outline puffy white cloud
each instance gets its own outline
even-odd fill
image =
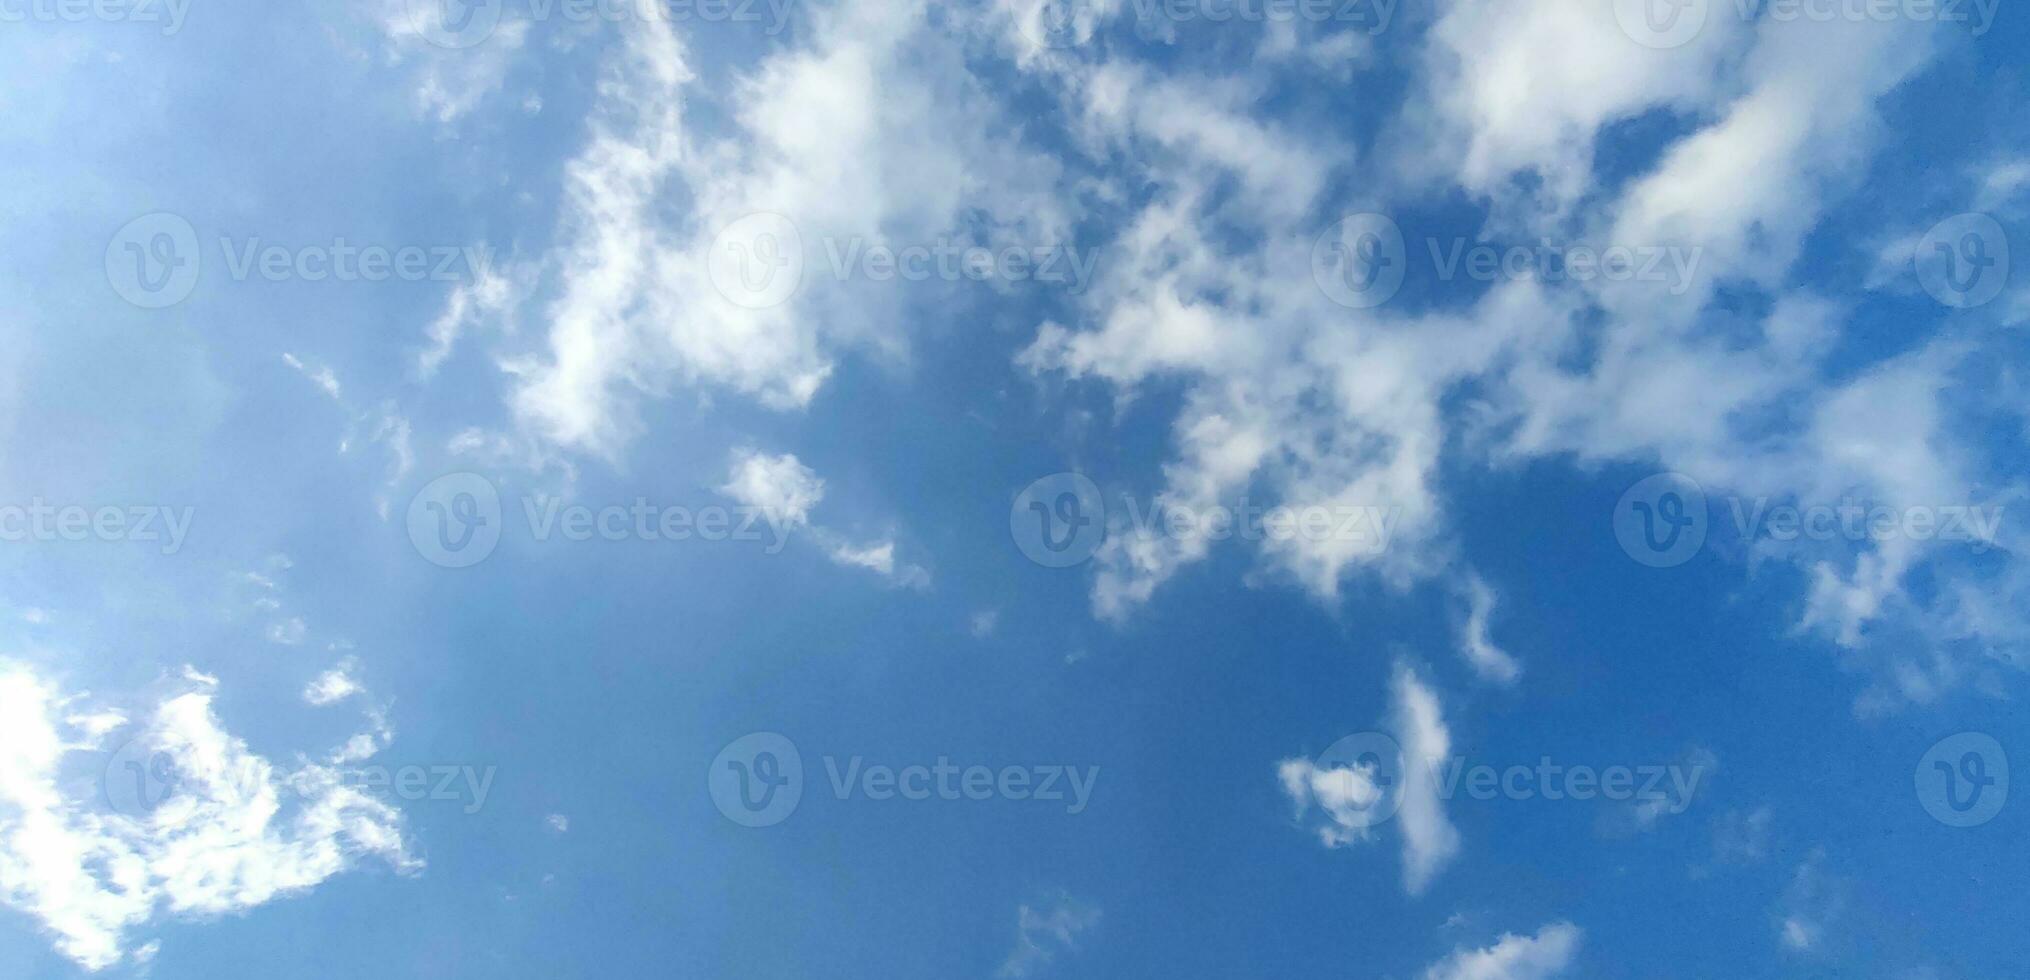
[[[1594,146],[1603,127],[1656,108],[1694,112],[1723,84],[1719,73],[1742,27],[1739,19],[1717,16],[1691,44],[1659,51],[1634,42],[1617,21],[1612,2],[1517,4],[1491,0],[1471,0],[1448,5],[1428,33],[1422,75],[1423,92],[1409,113],[1413,138],[1401,164],[1404,169],[1451,175],[1458,185],[1522,219],[1562,217],[1594,188]]]
[[[1295,806],[1295,815],[1301,820],[1314,804],[1324,812],[1331,823],[1317,827],[1321,842],[1328,847],[1336,847],[1367,839],[1372,832],[1374,807],[1382,800],[1385,790],[1378,782],[1378,765],[1338,766],[1327,769],[1308,759],[1288,759],[1278,765],[1278,775],[1284,790]]]
[[[1546,980],[1564,973],[1576,957],[1583,938],[1583,931],[1566,921],[1545,925],[1533,937],[1504,933],[1494,945],[1479,949],[1462,948],[1424,971],[1424,980]]]
[[[809,512],[824,498],[825,482],[792,454],[768,456],[751,449],[739,449],[734,452],[728,481],[719,488],[720,492],[744,505],[758,510],[789,526],[803,526],[809,524]]]
[[[212,686],[194,681],[158,701],[139,719],[130,742],[108,757],[103,748],[113,729],[95,721],[76,724],[62,715],[74,701],[23,664],[0,663],[0,901],[40,921],[60,952],[89,970],[102,970],[130,957],[144,962],[157,946],[132,944],[131,934],[164,916],[200,919],[241,912],[311,888],[371,857],[404,872],[421,868],[402,839],[400,815],[391,806],[346,784],[344,770],[308,763],[292,771],[279,768],[225,730],[212,710]],[[97,766],[110,810],[101,803],[100,782],[74,779],[80,762]]]
[[[364,688],[351,675],[357,664],[352,658],[347,658],[338,665],[314,678],[306,687],[302,695],[305,701],[314,706],[327,706],[364,692]]]

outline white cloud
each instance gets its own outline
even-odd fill
[[[566,244],[547,260],[547,272],[561,287],[541,315],[547,326],[546,350],[503,362],[517,378],[513,401],[519,420],[541,438],[565,448],[614,457],[637,429],[637,399],[664,393],[672,382],[732,389],[780,411],[805,408],[832,372],[839,351],[863,350],[897,362],[908,355],[904,301],[892,285],[830,274],[829,252],[853,242],[928,246],[946,238],[960,243],[1053,245],[1068,223],[1047,190],[1059,167],[1050,157],[1020,149],[996,104],[967,69],[962,49],[928,16],[921,0],[850,0],[812,12],[797,34],[808,41],[767,54],[752,71],[708,87],[695,87],[685,47],[664,22],[630,29],[607,65],[589,141],[570,164],[558,238]],[[776,305],[750,308],[723,295],[709,272],[720,234],[758,213],[786,217],[805,244],[800,291]],[[719,95],[732,127],[709,137],[686,126],[684,99]],[[680,194],[692,207],[673,218],[666,199]]]
[[[929,572],[920,566],[898,561],[895,557],[896,543],[892,540],[885,540],[858,546],[844,543],[835,544],[828,553],[834,562],[845,566],[865,568],[893,581],[897,585],[918,589],[928,588],[930,581]],[[822,529],[816,529],[822,537],[830,534]]]
[[[379,55],[392,67],[409,69],[412,73],[412,101],[418,112],[440,123],[453,123],[479,106],[500,87],[528,37],[530,25],[527,21],[503,17],[484,40],[464,48],[440,47],[423,35],[418,17],[432,16],[436,5],[405,0],[379,0],[361,7],[383,33],[384,46]]]
[[[1384,780],[1381,762],[1323,768],[1308,759],[1287,759],[1278,764],[1277,776],[1300,822],[1315,804],[1328,820],[1315,828],[1322,845],[1335,848],[1371,839],[1378,819],[1395,821],[1402,838],[1403,880],[1406,893],[1420,895],[1434,877],[1460,853],[1461,839],[1444,811],[1438,780],[1451,761],[1452,747],[1439,699],[1407,663],[1397,663],[1391,683],[1392,705],[1388,723],[1401,754],[1397,767],[1396,806],[1377,806],[1391,788]]]
[[[1778,903],[1774,914],[1780,946],[1794,953],[1807,954],[1821,951],[1828,941],[1830,931],[1842,917],[1847,903],[1847,884],[1825,870],[1826,856],[1822,849],[1815,849],[1796,869]]]
[[[1385,507],[1395,520],[1387,547],[1333,537],[1259,541],[1258,560],[1330,605],[1355,573],[1401,591],[1455,566],[1458,551],[1439,475],[1449,453],[1462,465],[1505,466],[1548,457],[1594,465],[1625,462],[1692,474],[1710,493],[1834,503],[1850,495],[1888,506],[1966,503],[1971,488],[2013,479],[1970,455],[1945,399],[1974,346],[1949,333],[1871,371],[1828,371],[1822,360],[1841,345],[1846,309],[1790,285],[1795,261],[1829,205],[1853,191],[1883,133],[1877,103],[1930,60],[1934,41],[1921,23],[1741,21],[1718,10],[1697,42],[1668,52],[1642,48],[1620,32],[1609,3],[1516,5],[1479,0],[1448,5],[1431,28],[1418,94],[1382,145],[1404,172],[1422,167],[1486,200],[1492,237],[1652,249],[1679,264],[1668,289],[1652,282],[1498,280],[1461,309],[1451,289],[1437,310],[1416,311],[1410,299],[1369,311],[1333,305],[1312,280],[1311,253],[1325,215],[1402,207],[1410,189],[1370,180],[1333,197],[1354,151],[1259,120],[1247,98],[1275,78],[1257,65],[1231,75],[1153,77],[1123,52],[1103,45],[1036,54],[1024,67],[1058,95],[1087,151],[1122,163],[1095,196],[1142,202],[1114,225],[1100,273],[1075,313],[1040,323],[1019,367],[1107,384],[1124,403],[1151,385],[1181,393],[1155,505],[1197,512],[1270,496],[1288,507]],[[1769,552],[1810,572],[1802,625],[1856,651],[1870,644],[1870,626],[1893,616],[1929,625],[1952,612],[1961,588],[1928,605],[1911,600],[1905,581],[1941,549],[1908,540]],[[1113,534],[1092,561],[1094,614],[1122,620],[1216,545],[1202,535]],[[1860,707],[1937,696],[1959,677],[1943,649],[1907,655],[1885,648],[1849,661],[1890,680]],[[1614,184],[1593,173],[1594,146],[1617,124],[1662,109],[1662,152]],[[1715,313],[1707,304],[1728,287],[1768,296],[1768,314]],[[2023,631],[1970,615],[1994,658]],[[2017,169],[2005,161],[1981,181],[1995,200],[2018,193]],[[1496,679],[1507,672],[1498,647],[1471,641],[1463,645]],[[1803,417],[1803,429],[1765,423]]]
[[[728,481],[719,488],[720,492],[745,506],[757,509],[774,520],[793,527],[809,525],[809,512],[824,498],[825,482],[792,454],[768,456],[751,449],[738,449],[733,452]]]
[[[1439,794],[1438,777],[1451,755],[1450,734],[1444,723],[1439,700],[1407,664],[1397,664],[1392,684],[1394,699],[1392,722],[1404,756],[1402,796],[1397,818],[1402,827],[1404,847],[1404,880],[1406,891],[1413,895],[1422,893],[1432,878],[1460,852],[1460,837],[1446,815]]]
[[[321,366],[313,369],[293,354],[285,352],[281,355],[284,362],[309,380],[333,400],[339,400],[341,396],[341,384],[332,370],[327,366]]]
[[[307,625],[300,617],[292,617],[285,620],[272,624],[266,633],[269,640],[278,644],[294,646],[303,643],[307,636]]]
[[[1477,575],[1469,575],[1461,586],[1469,606],[1466,620],[1460,628],[1459,641],[1461,652],[1483,680],[1505,685],[1514,684],[1520,676],[1521,668],[1514,658],[1494,644],[1489,634],[1489,621],[1497,600],[1495,592]]]
[[[248,910],[280,897],[303,892],[371,857],[404,872],[421,868],[402,840],[400,815],[388,805],[343,783],[345,772],[311,763],[289,772],[256,755],[222,727],[212,708],[212,684],[198,684],[163,698],[144,714],[132,742],[109,758],[102,752],[103,726],[72,727],[56,717],[61,706],[73,701],[22,664],[0,664],[0,901],[38,920],[61,953],[90,971],[151,957],[157,944],[132,945],[131,934],[164,917],[202,920]],[[117,811],[103,808],[95,781],[81,784],[67,775],[80,763],[104,773],[107,798],[138,803]],[[120,779],[157,779],[166,772],[170,779],[127,787]],[[123,760],[138,764],[130,774]]]
[[[1050,963],[1061,953],[1076,950],[1080,936],[1099,922],[1101,911],[1061,895],[1049,906],[1041,909],[1025,904],[1018,908],[1016,946],[996,973],[997,977],[1018,979],[1031,976]]]
[[[751,449],[736,449],[731,456],[728,481],[719,488],[720,493],[765,515],[771,524],[784,529],[804,529],[835,564],[869,570],[908,588],[928,588],[930,573],[921,566],[897,560],[895,540],[889,539],[855,545],[837,532],[812,523],[810,513],[825,497],[825,482],[812,469],[802,464],[793,454],[767,455]]]
[[[1504,933],[1493,946],[1480,949],[1460,949],[1425,971],[1423,980],[1546,980],[1564,973],[1577,955],[1583,936],[1582,930],[1567,922],[1556,922],[1543,927],[1533,937]]]
[[[545,820],[545,825],[553,832],[559,834],[567,833],[570,828],[570,819],[565,814],[549,814]]]
[[[1593,189],[1594,143],[1603,127],[1653,109],[1694,110],[1713,95],[1721,81],[1718,74],[1741,27],[1738,19],[1717,15],[1694,42],[1675,49],[1655,50],[1636,44],[1620,29],[1611,2],[1514,4],[1495,0],[1471,0],[1448,5],[1428,33],[1423,75],[1424,97],[1413,102],[1413,146],[1400,165],[1405,170],[1451,174],[1465,190],[1495,199],[1498,211],[1513,211],[1516,218],[1561,217]],[[1526,174],[1538,182],[1531,191],[1515,177]]]
[[[352,658],[347,658],[334,668],[319,675],[308,684],[302,694],[305,701],[314,706],[327,706],[364,692],[364,688],[350,675],[357,665]]]
[[[1373,765],[1325,769],[1308,759],[1287,759],[1278,765],[1278,776],[1284,790],[1295,806],[1295,816],[1301,820],[1315,803],[1331,822],[1316,829],[1322,843],[1328,847],[1337,847],[1368,839],[1371,833],[1373,807],[1383,798],[1384,790],[1377,782],[1377,767]]]

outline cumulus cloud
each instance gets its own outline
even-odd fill
[[[1337,847],[1369,838],[1373,824],[1374,807],[1382,801],[1385,791],[1378,781],[1379,765],[1373,764],[1325,768],[1308,759],[1288,759],[1278,765],[1278,778],[1295,807],[1295,816],[1301,820],[1315,804],[1330,821],[1316,829],[1322,843],[1328,847]]]
[[[115,729],[95,721],[74,724],[66,706],[77,702],[25,665],[0,662],[0,901],[38,921],[62,954],[91,971],[152,957],[157,943],[136,944],[133,934],[167,918],[203,920],[240,912],[307,890],[371,858],[401,872],[421,869],[403,839],[399,812],[348,784],[344,769],[310,763],[288,770],[250,752],[244,742],[224,729],[213,710],[214,685],[197,673],[139,714],[128,743],[109,755],[104,749]],[[99,781],[74,779],[82,767],[103,774]],[[104,721],[110,713],[83,716]]]
[[[792,454],[768,456],[751,449],[738,449],[733,454],[729,479],[719,489],[721,493],[748,507],[754,508],[787,525],[804,526],[809,523],[809,511],[823,499],[826,484],[812,469],[804,465]]]
[[[1504,933],[1494,945],[1481,949],[1461,948],[1423,973],[1424,980],[1546,980],[1564,973],[1576,957],[1583,937],[1583,931],[1568,922],[1556,922],[1544,926],[1533,937]]]

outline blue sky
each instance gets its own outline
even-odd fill
[[[1580,0],[1568,4],[778,0],[777,4],[152,3],[0,4],[0,849],[0,975],[32,977],[1135,976],[1991,978],[2021,971],[2026,807],[2007,782],[2030,737],[2016,706],[2030,652],[2024,536],[2030,168],[2021,18],[1993,4]]]

